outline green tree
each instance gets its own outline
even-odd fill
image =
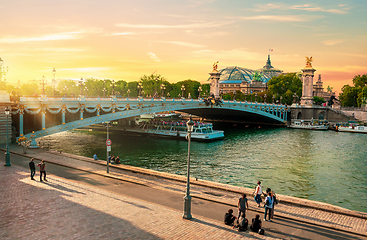
[[[326,102],[324,98],[315,96],[314,95],[313,100],[315,104],[320,106],[324,103]]]
[[[355,87],[360,87],[362,88],[367,85],[367,74],[365,74],[361,76],[360,75],[356,75],[353,79],[353,83]]]
[[[346,107],[351,106],[358,106],[357,102],[358,96],[359,92],[360,94],[361,89],[356,87],[352,87],[348,85],[344,85],[342,89],[342,93],[340,93],[339,98],[340,101],[342,106]]]
[[[285,104],[291,105],[293,101],[293,95],[295,92],[298,96],[302,96],[302,82],[297,73],[288,73],[286,74],[282,74],[269,80],[268,84],[268,88],[269,96],[275,95],[277,100],[279,100],[281,95],[283,99],[281,103],[287,103]]]

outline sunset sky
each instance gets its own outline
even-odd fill
[[[270,52],[273,66],[287,72],[296,72],[305,66],[305,56],[313,56],[313,66],[316,70],[314,82],[321,73],[325,88],[330,84],[338,93],[343,85],[352,83],[351,79],[358,74],[367,74],[367,0],[271,1],[228,0],[133,0],[106,0],[102,1],[92,0],[0,0],[0,56],[9,70],[6,76],[8,82],[26,81],[41,79],[43,75],[50,81],[53,77],[52,69],[56,69],[56,79],[105,78],[129,81],[136,81],[144,75],[159,74],[171,82],[192,79],[205,83],[215,61],[219,61],[218,69],[233,66],[255,69],[263,67]]]

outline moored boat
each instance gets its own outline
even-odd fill
[[[143,133],[162,137],[177,138],[186,138],[187,134],[187,129],[186,122],[181,120],[181,115],[177,114],[173,114],[169,116],[160,114],[143,114],[136,122],[138,128],[130,129],[126,129],[126,131],[139,133]],[[224,138],[224,131],[218,130],[213,130],[213,126],[212,123],[206,123],[194,121],[194,126],[193,131],[191,134],[191,139],[193,140],[210,141],[219,140]]]
[[[312,119],[310,120],[292,120],[291,125],[288,127],[296,129],[317,130],[328,130],[329,126],[327,122],[325,121],[317,121]]]
[[[356,124],[352,124],[348,126],[338,126],[336,127],[336,131],[342,132],[346,132],[363,133],[367,133],[367,126],[361,126]]]

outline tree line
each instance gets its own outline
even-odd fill
[[[48,96],[54,96],[58,97],[65,96],[73,96],[75,97],[81,95],[99,97],[115,95],[119,97],[135,97],[139,96],[150,97],[162,97],[177,98],[181,97],[190,98],[198,98],[200,96],[204,98],[209,96],[210,88],[210,84],[202,84],[195,80],[190,79],[173,83],[168,82],[163,76],[156,74],[151,75],[145,75],[137,81],[127,82],[123,80],[116,80],[107,79],[103,80],[91,78],[78,80],[60,80],[55,83],[51,81],[47,82],[43,79],[38,81],[34,80],[26,83],[14,85],[9,85],[4,81],[0,81],[0,89],[6,89],[11,95],[26,96],[35,96],[44,94]],[[288,73],[282,74],[269,80],[268,85],[268,90],[262,92],[247,94],[238,91],[231,93],[221,94],[222,100],[252,101],[272,103],[273,102],[290,105],[295,102],[299,102],[302,95],[302,82],[298,73]],[[353,79],[354,86],[345,85],[342,89],[339,98],[342,106],[353,106],[358,107],[365,103],[367,95],[367,74],[361,76],[357,75]],[[314,102],[319,105],[325,102],[324,98],[314,97]]]

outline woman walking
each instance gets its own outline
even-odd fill
[[[262,202],[261,197],[262,193],[262,189],[261,182],[259,181],[256,183],[258,184],[255,190],[255,194],[254,198],[255,202],[259,205],[257,206],[260,207],[260,203]]]

